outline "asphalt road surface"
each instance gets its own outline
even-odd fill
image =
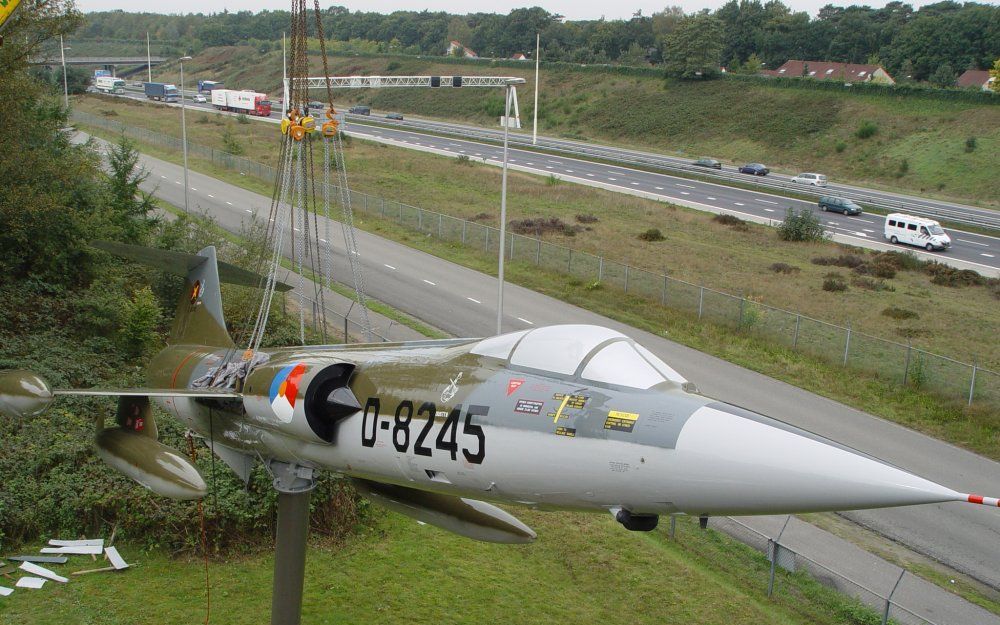
[[[861,450],[959,491],[1000,495],[1000,464],[975,454],[743,368],[541,294],[509,284],[505,288],[504,332],[542,325],[565,323],[593,323],[617,329],[635,338],[695,383],[705,394],[781,419]],[[363,231],[357,232],[359,254],[369,295],[453,335],[467,337],[492,335],[495,331],[496,279]],[[980,506],[954,503],[846,513],[849,518],[996,588],[1000,588],[1000,512]],[[237,232],[243,220],[256,214],[266,219],[271,199],[193,171],[189,173],[191,207],[210,213],[223,227]],[[182,167],[144,155],[141,162],[151,174],[143,187],[176,206],[184,206]],[[340,228],[334,228],[335,275],[350,283]]]
[[[784,197],[763,191],[756,191],[603,163],[512,148],[509,152],[509,163],[515,169],[543,175],[552,175],[570,181],[670,202],[702,210],[731,213],[754,221],[777,224],[783,220],[787,208],[818,210],[816,203]],[[921,257],[976,270],[989,276],[1000,276],[1000,238],[950,228],[952,247],[945,252],[928,252],[916,247],[901,245],[894,246],[883,240],[884,217],[872,214],[850,216],[829,212],[817,212],[825,228],[836,240],[875,249],[896,249],[910,251]],[[492,144],[422,133],[412,130],[367,124],[352,115],[344,129],[352,135],[434,153],[500,162],[503,148]],[[196,109],[214,110],[210,103],[194,103],[189,101],[186,106]],[[146,100],[141,93],[129,91],[123,97]],[[277,122],[280,114],[276,110],[271,117],[259,120]],[[752,183],[755,177],[747,175],[747,181]],[[380,125],[388,120],[378,119]],[[990,210],[969,208],[978,211]]]

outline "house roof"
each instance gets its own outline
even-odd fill
[[[816,79],[829,79],[849,81],[864,81],[869,79],[872,74],[879,70],[886,71],[881,66],[877,65],[816,61],[790,60],[776,70],[765,70],[766,75],[794,77],[808,77]]]
[[[966,70],[956,81],[956,86],[961,87],[980,87],[988,83],[991,77],[989,71],[985,70]]]

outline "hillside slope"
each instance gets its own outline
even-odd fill
[[[776,169],[792,172],[818,170],[840,180],[1000,207],[995,182],[1000,175],[1000,105],[975,104],[913,96],[880,96],[776,87],[763,83],[724,80],[679,83],[652,77],[638,77],[563,68],[543,69],[539,115],[540,130],[548,134],[695,156],[707,155],[731,162],[762,161]],[[477,91],[394,90],[338,92],[335,96],[340,102],[364,102],[378,110],[494,125],[502,108],[502,95]],[[250,47],[210,48],[186,65],[189,81],[205,78],[225,81],[229,86],[280,93],[281,52],[263,54]],[[530,120],[533,95],[533,67],[517,68],[445,63],[438,59],[413,57],[335,57],[330,58],[332,74],[500,74],[526,77],[528,83],[518,90],[522,119]],[[856,133],[864,121],[876,126],[875,135],[860,139]],[[159,78],[178,81],[177,67],[158,68]],[[321,62],[316,55],[311,60],[311,73],[321,74]]]

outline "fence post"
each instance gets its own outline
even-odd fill
[[[702,318],[703,310],[704,294],[705,288],[701,285],[700,290],[698,308],[698,319],[700,320]]]
[[[381,202],[380,214],[381,214],[383,218],[385,215],[385,199],[384,197],[380,198]]]
[[[771,557],[768,587],[767,594],[768,597],[772,597],[774,584],[778,554],[777,551],[779,547],[777,543],[773,539],[769,538],[768,541],[769,553]]]
[[[422,230],[422,219],[423,209],[417,208],[418,220],[418,230]]]
[[[568,257],[568,269],[567,273],[571,274],[572,272],[572,255],[573,251],[572,248],[568,248],[569,252]]]
[[[628,292],[629,278],[629,265],[625,263],[625,278],[624,291],[627,295]]]
[[[466,243],[467,220],[462,219],[462,237],[461,241],[464,246]]]
[[[367,193],[363,194],[364,202],[364,203],[363,207],[366,212],[368,211],[368,200],[369,196]]]
[[[601,282],[603,279],[603,268],[604,262],[603,257],[599,257],[598,278],[598,282]]]
[[[670,519],[669,538],[674,539],[675,538],[676,526],[676,516],[672,515],[671,514]]]
[[[885,608],[883,615],[882,622],[881,620],[882,625],[887,625],[889,617],[890,610],[892,597],[897,589],[906,571],[907,570],[903,569],[896,583],[886,599]]]
[[[540,259],[541,239],[539,238],[535,240],[537,244],[536,251],[536,266],[540,266]]]
[[[512,233],[510,236],[510,247],[508,256],[509,256],[508,260],[514,260],[515,238],[515,234]]]
[[[908,339],[907,349],[904,368],[904,375],[902,385],[905,386],[907,385],[908,377],[908,371],[910,364],[911,358],[912,346]]]
[[[667,298],[668,278],[664,273],[663,280],[663,287],[661,295],[661,305],[666,307]]]
[[[800,324],[801,316],[800,314],[796,314],[796,318],[794,331],[793,342],[793,349],[797,348],[797,343],[799,335]]]
[[[745,305],[746,299],[741,292],[740,301],[739,318],[738,323],[738,327],[742,327],[744,318]]]
[[[843,359],[843,365],[847,366],[849,350],[851,335],[851,325],[848,321],[847,329],[844,354]]]
[[[973,402],[974,393],[977,370],[977,363],[974,359],[972,366],[972,371],[970,385],[968,400],[968,405],[971,406]]]
[[[440,213],[438,213],[439,217],[438,224],[438,237],[442,239],[442,225],[443,215]]]

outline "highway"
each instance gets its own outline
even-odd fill
[[[659,335],[641,331],[555,299],[509,284],[505,291],[504,331],[558,323],[594,323],[621,330],[642,343],[696,384],[705,394],[790,422],[876,456],[955,489],[997,495],[1000,482],[1000,464],[932,438],[675,343]],[[360,230],[357,234],[361,263],[370,295],[454,336],[483,336],[495,333],[496,279]],[[845,513],[851,519],[996,588],[1000,588],[1000,515],[997,510],[971,505],[945,504]],[[189,172],[192,206],[209,213],[225,228],[237,232],[243,220],[254,215],[267,216],[271,199],[196,172]],[[176,206],[183,206],[183,175],[180,166],[144,155],[141,162],[151,175],[142,187]],[[351,282],[340,234],[333,240],[336,276]]]
[[[818,210],[815,203],[781,196],[765,191],[758,191],[594,161],[513,148],[509,152],[509,162],[513,169],[541,175],[550,175],[569,181],[673,203],[700,210],[730,213],[749,220],[775,225],[782,221],[787,208]],[[1000,276],[1000,238],[953,229],[948,229],[953,245],[945,252],[929,252],[910,246],[888,244],[883,237],[884,217],[872,214],[849,216],[823,211],[820,215],[823,225],[835,240],[874,249],[896,249],[910,251],[921,257],[977,271],[989,276]],[[378,125],[366,123],[364,116],[350,116],[344,130],[351,135],[418,150],[454,157],[464,156],[497,164],[502,159],[502,149],[496,145],[471,140],[420,133],[403,127],[389,127],[381,125],[390,120],[377,119]],[[188,102],[190,108],[215,110],[210,104]],[[127,90],[125,97],[146,100],[141,93]],[[969,207],[967,209],[997,216],[997,212]],[[280,114],[275,111],[267,121],[277,122]],[[746,175],[747,182],[754,182],[758,177]]]

